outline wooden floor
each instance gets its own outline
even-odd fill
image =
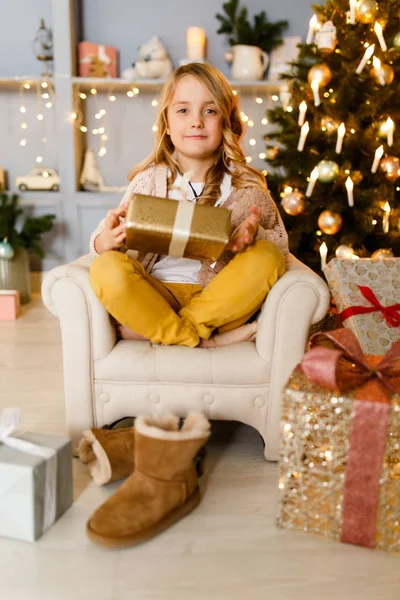
[[[400,600],[400,557],[335,543],[309,535],[279,530],[275,525],[278,496],[277,489],[277,465],[264,461],[261,439],[254,430],[239,424],[213,423],[213,436],[209,446],[210,455],[208,484],[202,503],[193,513],[153,540],[135,548],[121,551],[107,551],[92,545],[85,535],[85,523],[92,512],[119,484],[100,489],[91,482],[83,465],[74,459],[74,505],[35,545],[0,538],[0,597],[5,600],[192,600],[242,599],[249,600]],[[60,336],[57,320],[48,313],[37,295],[16,323],[0,323],[0,407],[19,406],[22,410],[24,427],[39,432],[65,434]]]

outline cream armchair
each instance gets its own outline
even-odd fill
[[[263,306],[258,321],[257,342],[244,342],[231,346],[214,349],[194,349],[177,346],[165,346],[153,347],[150,343],[137,341],[118,341],[108,314],[91,289],[89,278],[90,256],[85,256],[67,265],[57,267],[47,274],[42,284],[42,294],[45,305],[60,321],[62,337],[67,426],[69,434],[76,444],[84,429],[95,426],[99,427],[125,416],[163,412],[172,412],[182,417],[191,412],[202,412],[210,419],[239,421],[256,428],[265,442],[265,456],[267,460],[277,460],[279,451],[281,393],[290,373],[302,357],[306,344],[310,326],[323,319],[328,309],[330,296],[327,286],[323,280],[290,254],[287,273],[274,285]]]

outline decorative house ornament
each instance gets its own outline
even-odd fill
[[[325,54],[331,54],[335,50],[337,43],[337,30],[332,21],[327,21],[317,32],[315,36],[315,42],[319,50]]]
[[[33,51],[37,60],[43,62],[45,69],[44,73],[40,74],[43,76],[51,76],[51,68],[53,60],[53,48],[52,33],[50,29],[46,27],[44,19],[40,19],[40,24],[35,37],[32,43],[33,45]]]

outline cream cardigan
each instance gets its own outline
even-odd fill
[[[246,188],[242,189],[234,189],[222,206],[231,210],[231,219],[233,233],[250,214],[252,204],[262,209],[262,217],[257,233],[256,240],[264,239],[275,243],[286,257],[289,252],[287,234],[276,206],[269,192],[254,188]],[[163,165],[152,166],[138,174],[130,183],[122,199],[121,204],[128,201],[132,193],[137,193],[162,197],[167,197],[167,170]],[[199,276],[199,284],[204,287],[212,280],[214,276],[226,266],[235,255],[231,251],[225,250],[213,268],[208,262],[203,261]],[[143,265],[149,274],[158,257],[157,254],[139,252],[137,258]],[[90,237],[90,252],[93,257],[98,256],[95,246],[95,240],[104,228],[105,219],[103,219]]]

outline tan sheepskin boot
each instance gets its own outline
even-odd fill
[[[117,492],[95,511],[87,524],[87,534],[92,541],[101,545],[111,547],[128,547],[149,539],[161,532],[183,517],[198,505],[200,498],[195,463],[196,457],[208,440],[210,433],[210,423],[202,414],[188,415],[180,430],[178,417],[166,416],[157,418],[142,416],[135,420],[135,471],[121,486]]]
[[[132,473],[134,469],[134,427],[126,427],[112,430],[93,428],[84,432],[83,437],[79,443],[78,448],[78,453],[79,457],[83,463],[88,465],[89,470],[94,480],[99,486],[126,477]]]

